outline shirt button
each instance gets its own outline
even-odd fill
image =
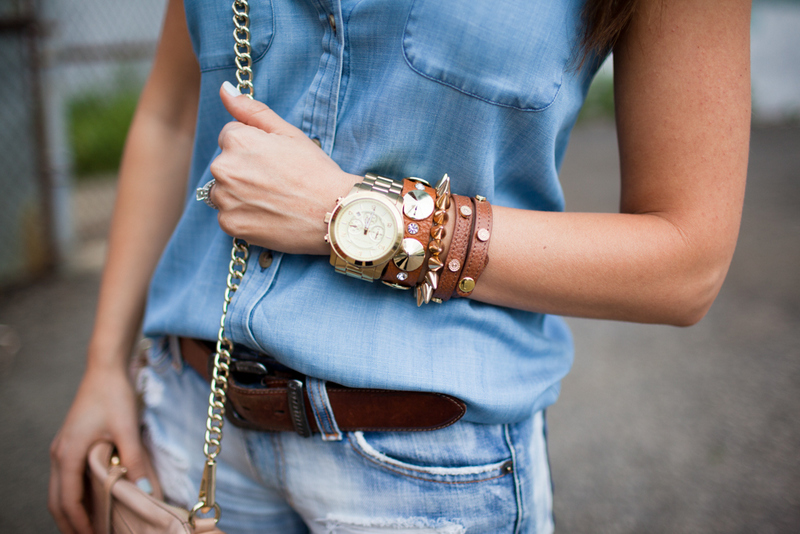
[[[329,14],[328,16],[328,20],[331,27],[335,35],[336,31],[336,23],[335,18],[333,14]]]
[[[258,260],[259,264],[262,269],[265,269],[270,267],[273,261],[272,251],[265,250],[261,252]]]

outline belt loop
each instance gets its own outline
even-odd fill
[[[179,374],[183,371],[183,359],[178,336],[170,335],[167,340],[169,352],[172,360],[171,363],[175,371]]]
[[[327,394],[326,381],[310,377],[306,377],[306,388],[316,422],[319,430],[324,441],[339,441],[344,438],[338,426]]]

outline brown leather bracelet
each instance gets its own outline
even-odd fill
[[[476,196],[474,200],[475,214],[475,221],[464,266],[456,286],[456,292],[454,296],[465,297],[470,295],[489,260],[488,252],[492,229],[492,213],[491,206],[484,197]]]
[[[472,198],[459,195],[452,195],[452,199],[455,204],[455,221],[453,235],[439,280],[439,285],[432,298],[445,302],[450,299],[453,294],[465,261],[474,219],[474,210]]]
[[[402,193],[404,200],[404,231],[403,248],[407,253],[389,262],[381,278],[385,285],[398,289],[410,289],[416,286],[423,269],[431,230],[434,203],[436,196],[434,189],[424,181],[414,178],[405,178]],[[422,192],[430,197],[431,209],[429,215],[426,209],[421,216],[417,217],[413,211],[405,209],[409,205],[420,205],[413,202],[418,198],[423,198]],[[416,250],[420,251],[421,257],[415,258],[408,254]],[[409,267],[409,263],[412,269],[408,270],[401,268],[401,266]],[[406,197],[410,195],[415,196],[407,202]],[[397,261],[402,262],[398,266]]]

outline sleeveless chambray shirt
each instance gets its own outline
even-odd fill
[[[581,0],[250,0],[256,97],[320,144],[346,172],[362,175],[369,171],[395,179],[416,175],[434,182],[448,172],[454,194],[486,196],[494,205],[536,210],[564,210],[558,172],[570,132],[599,61],[596,57],[577,69]],[[516,422],[553,403],[574,356],[570,334],[562,318],[458,299],[418,308],[412,293],[335,274],[328,257],[273,253],[271,266],[259,265],[260,248],[252,245],[247,271],[229,312],[228,329],[234,342],[271,355],[280,362],[307,375],[353,387],[432,391],[450,394],[467,402],[466,421],[489,423]],[[185,211],[159,263],[150,288],[144,326],[146,335],[170,334],[215,340],[232,240],[219,229],[215,211],[193,198],[194,190],[212,178],[208,167],[218,153],[217,135],[230,118],[217,95],[223,80],[234,81],[233,26],[230,1],[184,1],[189,30],[202,73],[198,120]]]

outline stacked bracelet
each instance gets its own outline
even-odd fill
[[[488,255],[489,244],[492,228],[492,211],[491,206],[484,197],[476,195],[473,205],[475,209],[475,219],[469,242],[467,256],[457,284],[455,296],[466,297],[470,295],[489,260]]]
[[[492,209],[485,197],[477,195],[473,198],[450,194],[450,178],[446,173],[433,189],[426,181],[416,178],[405,178],[402,188],[396,182],[391,186],[397,190],[395,199],[402,198],[403,238],[395,246],[400,249],[386,265],[380,277],[385,284],[398,289],[416,289],[415,294],[418,307],[431,301],[442,303],[454,297],[466,297],[470,295],[488,262],[488,252],[492,229]],[[444,249],[443,241],[446,236],[446,227],[451,199],[455,206],[455,218],[450,248],[445,258],[441,256]],[[332,225],[333,214],[328,214],[325,221]]]
[[[438,288],[440,272],[443,266],[443,261],[439,257],[443,249],[442,241],[445,236],[445,226],[447,222],[447,211],[450,205],[450,178],[446,173],[436,185],[435,211],[433,215],[433,222],[430,232],[431,239],[428,245],[429,256],[428,261],[428,271],[423,282],[416,287],[416,298],[418,306],[429,303],[433,297],[434,291]]]
[[[455,206],[455,221],[452,240],[450,246],[439,281],[439,286],[434,293],[432,300],[438,303],[446,302],[453,294],[465,261],[473,225],[473,203],[469,197],[458,195],[451,195]]]
[[[425,180],[412,177],[404,179],[402,192],[403,200],[404,237],[400,251],[388,264],[381,278],[384,284],[397,289],[410,289],[417,286],[427,256],[426,251],[429,240],[428,236],[432,225],[432,219],[435,208],[435,192]]]

